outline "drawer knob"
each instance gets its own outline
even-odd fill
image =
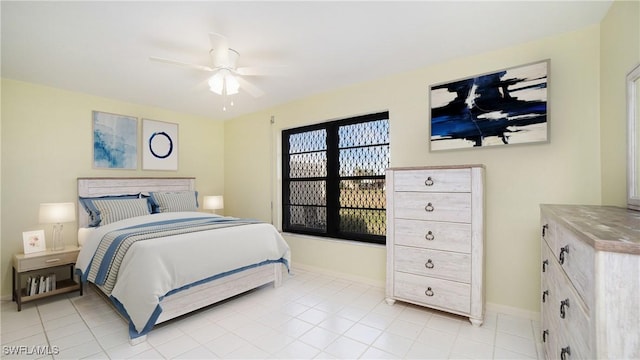
[[[425,185],[428,186],[433,186],[434,184],[433,178],[429,177],[425,180]]]
[[[563,360],[565,360],[567,359],[567,355],[571,356],[571,351],[569,346],[568,346],[561,349],[561,354],[560,358]]]
[[[425,207],[425,211],[429,212],[433,212],[435,210],[433,204],[429,202]]]
[[[432,289],[430,288],[432,287],[428,287],[426,291],[425,290],[425,295],[430,297],[434,296],[434,293]]]
[[[566,316],[566,312],[565,308],[569,308],[569,300],[568,298],[566,299],[561,301],[560,310],[560,317],[564,319]]]
[[[542,302],[544,303],[546,302],[546,298],[549,294],[549,290],[545,290],[544,292],[543,290]]]
[[[544,260],[542,263],[542,272],[546,272],[546,268],[549,264],[549,261],[548,260]]]
[[[435,238],[435,237],[432,232],[433,231],[428,231],[426,235],[425,234],[425,239],[429,241],[433,241]]]
[[[564,264],[565,258],[565,254],[568,254],[569,252],[569,245],[566,245],[560,249],[559,260],[560,264]]]
[[[431,259],[427,259],[429,260],[425,263],[425,267],[428,269],[432,269],[434,268],[434,264]]]

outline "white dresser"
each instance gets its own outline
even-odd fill
[[[640,213],[616,207],[568,205],[541,205],[541,294],[541,334],[546,359],[640,359]]]
[[[387,217],[387,265],[386,302],[392,304],[397,300],[417,304],[469,317],[471,323],[477,326],[482,324],[484,316],[484,165],[464,165],[410,168],[393,168],[386,171]]]

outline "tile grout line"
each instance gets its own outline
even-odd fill
[[[104,354],[110,359],[111,359],[106,350],[100,342],[93,331],[94,330],[90,327],[79,308],[76,306],[75,302],[68,298],[68,301],[70,301],[72,305],[84,324],[90,332],[96,342]],[[94,354],[93,354],[83,357],[85,358],[89,356],[97,355],[98,353]],[[76,345],[79,346],[83,344],[81,344]]]
[[[397,309],[381,307],[384,302],[384,295],[382,301],[377,301],[380,289],[349,282],[348,285],[333,284],[341,278],[321,276],[298,277],[302,281],[289,289],[293,298],[288,303],[304,306],[305,310],[293,316],[289,315],[289,321],[294,319],[310,326],[303,332],[294,336],[290,335],[278,326],[266,324],[254,318],[252,324],[259,323],[275,331],[274,336],[290,336],[293,340],[277,348],[273,347],[268,350],[257,347],[266,356],[273,358],[279,353],[284,353],[288,347],[297,342],[305,345],[318,352],[313,358],[332,357],[344,357],[343,353],[353,353],[362,349],[356,357],[361,358],[368,358],[375,353],[380,354],[385,353],[395,357],[408,358],[414,346],[425,343],[419,340],[421,335],[427,328],[434,331],[451,336],[453,343],[447,349],[447,357],[452,358],[456,353],[456,348],[462,351],[467,351],[462,342],[467,341],[484,343],[491,337],[491,351],[485,353],[493,358],[499,355],[499,351],[506,350],[516,354],[521,351],[510,350],[511,346],[497,348],[497,342],[500,332],[499,320],[500,313],[493,314],[495,318],[495,324],[491,328],[492,333],[486,333],[481,340],[462,335],[463,326],[470,324],[461,324],[459,319],[451,319],[456,321],[457,326],[455,333],[445,330],[454,330],[449,327],[435,326],[445,324],[440,322],[434,322],[434,328],[429,327],[429,322],[433,320],[435,313],[428,313],[429,317],[424,321],[416,318],[419,322],[410,321],[401,315],[413,307],[408,305]],[[112,358],[103,344],[98,340],[97,333],[89,324],[88,312],[80,311],[85,303],[80,304],[66,295],[63,301],[70,301],[73,309],[79,316],[83,325],[90,331],[91,337],[98,345],[95,354],[81,356],[87,357],[104,356],[108,358]],[[256,298],[248,302],[236,302],[239,306],[233,306],[224,311],[232,310],[238,312],[249,309],[267,299],[274,309],[283,310],[282,302],[290,297],[269,297],[262,298],[256,294]],[[336,337],[321,348],[300,339],[315,329],[328,332]],[[359,325],[369,327],[376,330],[377,334],[372,339],[365,342],[345,334]],[[45,334],[46,343],[51,347],[50,337],[55,330],[47,331],[44,324],[44,317],[51,315],[46,313],[44,308],[36,304],[35,308],[41,330]],[[170,357],[163,353],[151,343],[147,343],[147,348],[134,355],[127,353],[123,356],[130,356],[137,357],[143,354],[164,358]],[[541,359],[540,349],[537,342],[536,333],[536,322],[529,319],[527,326],[533,337],[531,341],[535,349],[533,354]],[[505,324],[503,333],[526,339],[521,326],[515,329],[508,320]],[[243,341],[251,344],[252,333],[238,333],[223,326],[225,333],[238,335]],[[392,335],[391,338],[401,338],[408,341],[400,341],[390,340],[379,347],[374,344],[385,334]],[[206,344],[194,339],[199,345],[174,356],[179,357],[200,347],[214,353]],[[312,309],[322,312],[323,319],[318,321],[319,317],[312,317],[310,312],[307,317],[302,315]],[[410,328],[403,327],[403,322],[393,329],[391,325],[400,320],[417,325]],[[327,322],[325,327],[321,326],[324,322],[335,317],[336,325]],[[350,306],[354,308],[355,312],[340,312]],[[187,331],[177,327],[182,335],[186,335],[192,339]],[[393,354],[399,350],[406,348],[402,356]],[[344,348],[334,345],[342,339]],[[72,349],[84,344],[84,343],[73,343]],[[210,323],[219,326],[218,320],[210,320]],[[348,295],[349,299],[341,299],[339,295]],[[337,325],[342,320],[350,322]],[[122,343],[124,351],[128,343]],[[405,315],[414,316],[410,311]],[[384,349],[394,349],[394,353]],[[177,334],[171,340],[178,339]],[[351,340],[354,346],[349,348]],[[333,346],[331,352],[326,351]],[[519,354],[523,357],[531,355]],[[229,312],[229,317],[234,315]],[[308,322],[305,318],[314,322]],[[504,337],[503,341],[509,340]],[[233,356],[231,352],[228,356]],[[459,347],[455,346],[460,343]]]

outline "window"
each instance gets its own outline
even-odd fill
[[[373,114],[297,128],[283,131],[282,141],[283,157],[283,197],[282,201],[283,213],[283,231],[384,244],[386,231],[385,171],[389,164],[389,133],[388,112]]]

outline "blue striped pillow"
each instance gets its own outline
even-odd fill
[[[149,209],[147,199],[140,198],[138,199],[103,200],[94,200],[93,202],[100,214],[100,225],[104,225],[121,220],[139,216],[148,215],[149,213]]]
[[[176,192],[150,192],[150,198],[154,203],[159,212],[169,212],[192,211],[197,211],[198,206],[197,197],[197,191],[178,191]]]
[[[101,222],[100,213],[94,204],[94,201],[99,200],[112,200],[133,199],[140,198],[142,194],[138,193],[138,194],[112,195],[97,197],[79,197],[79,201],[89,216],[89,227],[95,227],[99,226]]]

